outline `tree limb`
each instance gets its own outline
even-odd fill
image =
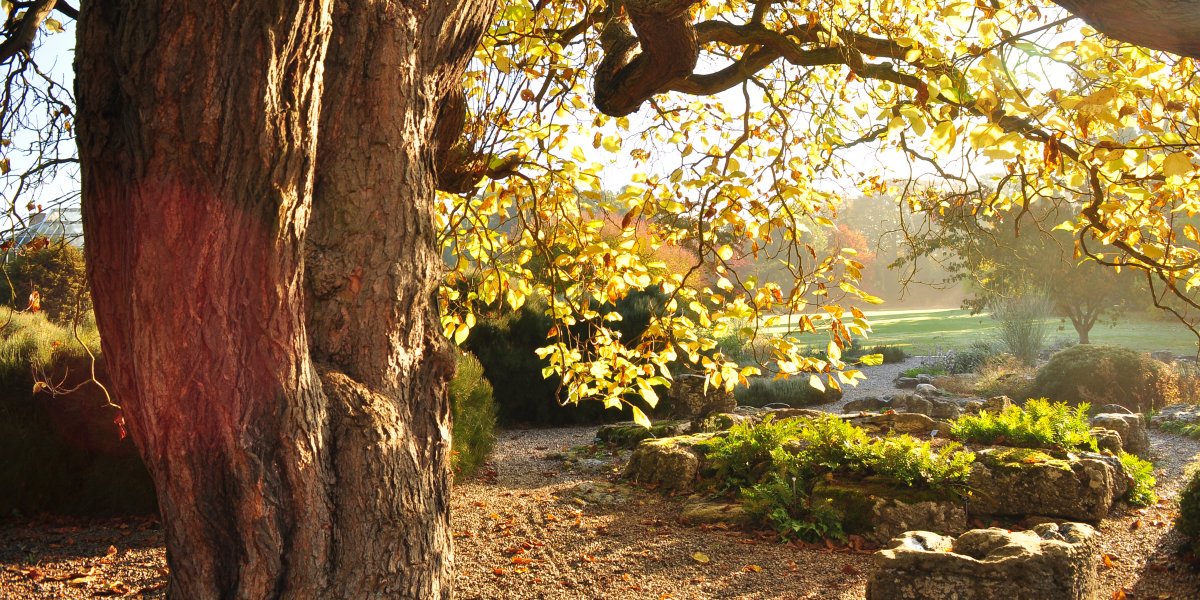
[[[24,14],[19,22],[14,26],[14,32],[0,43],[0,63],[6,63],[19,53],[28,50],[31,46],[41,25],[55,8],[56,0],[37,0]]]
[[[1081,18],[1094,28],[1112,38],[1149,48],[1168,51],[1187,57],[1200,58],[1200,10],[1194,0],[1053,0],[1059,5]]]

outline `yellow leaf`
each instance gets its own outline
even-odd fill
[[[809,386],[819,391],[824,392],[825,388],[824,384],[816,374],[812,374],[809,379]]]
[[[691,555],[691,557],[694,561],[701,564],[706,564],[712,561],[709,556],[700,552],[696,552]]]
[[[936,126],[933,131],[930,141],[931,148],[939,155],[943,155],[952,151],[956,144],[957,140],[957,131],[954,124],[949,121],[944,121]]]
[[[632,414],[634,422],[638,425],[648,429],[651,427],[651,422],[645,413],[635,406],[631,406]]]
[[[1185,152],[1177,152],[1171,154],[1164,160],[1163,167],[1163,173],[1165,177],[1169,179],[1176,178],[1175,183],[1179,182],[1183,176],[1189,173],[1193,170],[1193,164],[1189,155]]]
[[[883,354],[871,354],[869,355],[865,355],[861,357],[860,361],[863,365],[870,366],[875,366],[882,365],[884,361],[884,357]]]

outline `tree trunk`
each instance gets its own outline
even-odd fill
[[[340,2],[335,24],[330,1],[233,3],[94,0],[82,4],[76,70],[87,255],[103,349],[129,429],[157,485],[171,571],[170,596],[182,598],[448,597],[449,568],[446,376],[450,371],[430,303],[438,257],[432,243],[431,115],[442,90],[456,81],[492,10],[491,0],[408,8],[379,0]],[[316,265],[306,277],[306,254]]]
[[[452,545],[449,528],[450,426],[446,385],[454,364],[432,301],[443,270],[432,217],[435,184],[434,135],[439,102],[461,85],[460,76],[492,12],[492,2],[438,3],[420,15],[386,1],[363,2],[366,7],[341,4],[335,9],[335,33],[326,64],[327,94],[322,114],[313,221],[309,239],[309,325],[313,356],[319,366],[336,434],[333,465],[339,482],[334,508],[341,517],[335,529],[336,598],[361,598],[370,596],[427,598],[450,594]]]
[[[1091,324],[1087,324],[1072,320],[1072,323],[1078,335],[1078,343],[1082,345],[1089,344],[1089,335],[1091,327]]]

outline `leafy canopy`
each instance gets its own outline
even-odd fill
[[[1192,154],[1200,133],[1195,61],[1110,40],[1051,4],[1035,2],[860,1],[832,0],[801,3],[735,2],[626,2],[621,10],[604,2],[504,3],[466,78],[466,134],[455,149],[470,172],[469,184],[441,197],[439,221],[448,253],[456,257],[449,281],[478,281],[470,292],[447,286],[441,297],[445,332],[460,340],[467,335],[480,305],[503,301],[515,309],[533,295],[546,299],[557,326],[539,352],[567,385],[571,401],[594,397],[614,406],[637,394],[653,406],[655,386],[669,379],[679,363],[706,371],[712,385],[731,387],[764,370],[784,376],[810,372],[813,386],[840,387],[862,377],[839,351],[870,328],[859,307],[879,300],[859,285],[863,267],[854,248],[829,248],[843,197],[858,194],[890,198],[911,210],[939,214],[951,209],[983,221],[1054,205],[1079,257],[1144,273],[1156,295],[1173,294],[1185,306],[1200,279],[1197,229],[1181,221],[1197,212],[1197,170]],[[787,336],[770,337],[770,357],[761,364],[737,364],[712,351],[721,335],[762,326],[787,326],[790,333],[820,332],[829,338],[825,357],[805,356],[801,344]],[[660,287],[669,300],[639,339],[621,339],[612,325],[621,315],[599,308],[632,291]],[[742,277],[731,266],[768,249],[788,268],[774,278]],[[646,258],[644,248],[681,247],[692,253],[689,269]],[[881,156],[898,177],[867,166]]]
[[[1064,205],[1058,229],[1071,235],[1078,256],[1143,274],[1154,296],[1185,319],[1199,310],[1191,293],[1200,282],[1200,233],[1189,221],[1200,207],[1194,154],[1200,132],[1200,106],[1194,60],[1111,40],[1051,3],[1026,0],[818,0],[802,3],[732,0],[581,0],[570,2],[504,0],[464,80],[463,95],[440,102],[438,228],[451,265],[440,299],[443,330],[459,343],[467,337],[484,305],[517,307],[538,296],[557,323],[540,352],[575,401],[591,397],[613,406],[637,397],[653,406],[657,388],[682,368],[703,369],[712,385],[731,387],[756,374],[807,375],[812,386],[839,388],[862,377],[840,350],[870,330],[860,308],[879,299],[862,286],[861,248],[839,248],[836,226],[844,197],[888,198],[909,213],[959,210],[985,221],[1006,213],[1018,220],[1039,205]],[[36,209],[42,196],[74,200],[73,97],[37,49],[48,34],[71,35],[76,11],[66,2],[0,3],[6,21],[0,53],[8,101],[0,118],[0,180],[17,216]],[[720,336],[774,327],[827,336],[827,352],[819,358],[802,353],[808,345],[786,335],[771,336],[762,364],[738,364],[713,351]],[[633,340],[619,336],[614,301],[632,291],[658,288],[668,297],[646,331]],[[1120,3],[1059,2],[1082,12]],[[748,261],[769,261],[771,269],[732,269]]]

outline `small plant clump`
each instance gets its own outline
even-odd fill
[[[1029,400],[1024,407],[1010,406],[999,412],[984,411],[977,415],[967,415],[953,421],[950,435],[964,442],[1007,445],[1016,447],[1098,451],[1096,440],[1091,436],[1087,403],[1072,407],[1063,402],[1052,403],[1043,398]]]
[[[484,375],[483,368],[479,361],[470,353],[462,353],[457,360],[457,371],[449,386],[453,424],[452,429],[452,444],[451,465],[456,476],[468,476],[474,474],[483,463],[495,444],[496,409],[492,387]]]
[[[900,376],[903,377],[913,378],[923,374],[937,376],[946,375],[950,373],[945,367],[934,365],[923,365],[909,368],[901,372]]]
[[[1121,452],[1119,456],[1122,465],[1127,474],[1131,476],[1133,482],[1126,498],[1129,503],[1138,506],[1148,506],[1157,502],[1158,498],[1155,492],[1156,480],[1153,474],[1153,464],[1133,454]]]
[[[1160,429],[1170,433],[1174,433],[1195,439],[1200,439],[1200,424],[1180,422],[1178,421],[1167,421],[1158,426]]]
[[[888,364],[902,362],[908,358],[907,354],[901,346],[889,345],[878,345],[870,347],[862,347],[856,339],[849,348],[843,349],[842,354],[843,359],[849,361],[857,361],[861,359],[865,356],[877,356],[881,357],[884,364]]]
[[[1189,469],[1186,476],[1187,482],[1179,495],[1179,516],[1176,521],[1176,527],[1189,541],[1189,551],[1194,556],[1200,557],[1200,463],[1194,463]]]
[[[786,404],[793,407],[801,407],[827,403],[839,400],[842,396],[842,391],[829,388],[820,391],[808,384],[808,380],[796,377],[782,379],[754,378],[748,386],[740,386],[734,390],[738,406],[762,407],[771,404]]]
[[[906,435],[876,439],[867,435],[865,431],[836,417],[828,416],[815,419],[791,419],[735,426],[725,438],[717,438],[707,443],[709,461],[726,490],[738,490],[748,515],[787,538],[814,539],[843,536],[842,522],[845,517],[826,502],[813,500],[810,493],[816,483],[835,476],[857,479],[869,478],[902,487],[930,490],[947,497],[958,497],[964,490],[974,454],[953,443],[934,449],[931,444]]]

